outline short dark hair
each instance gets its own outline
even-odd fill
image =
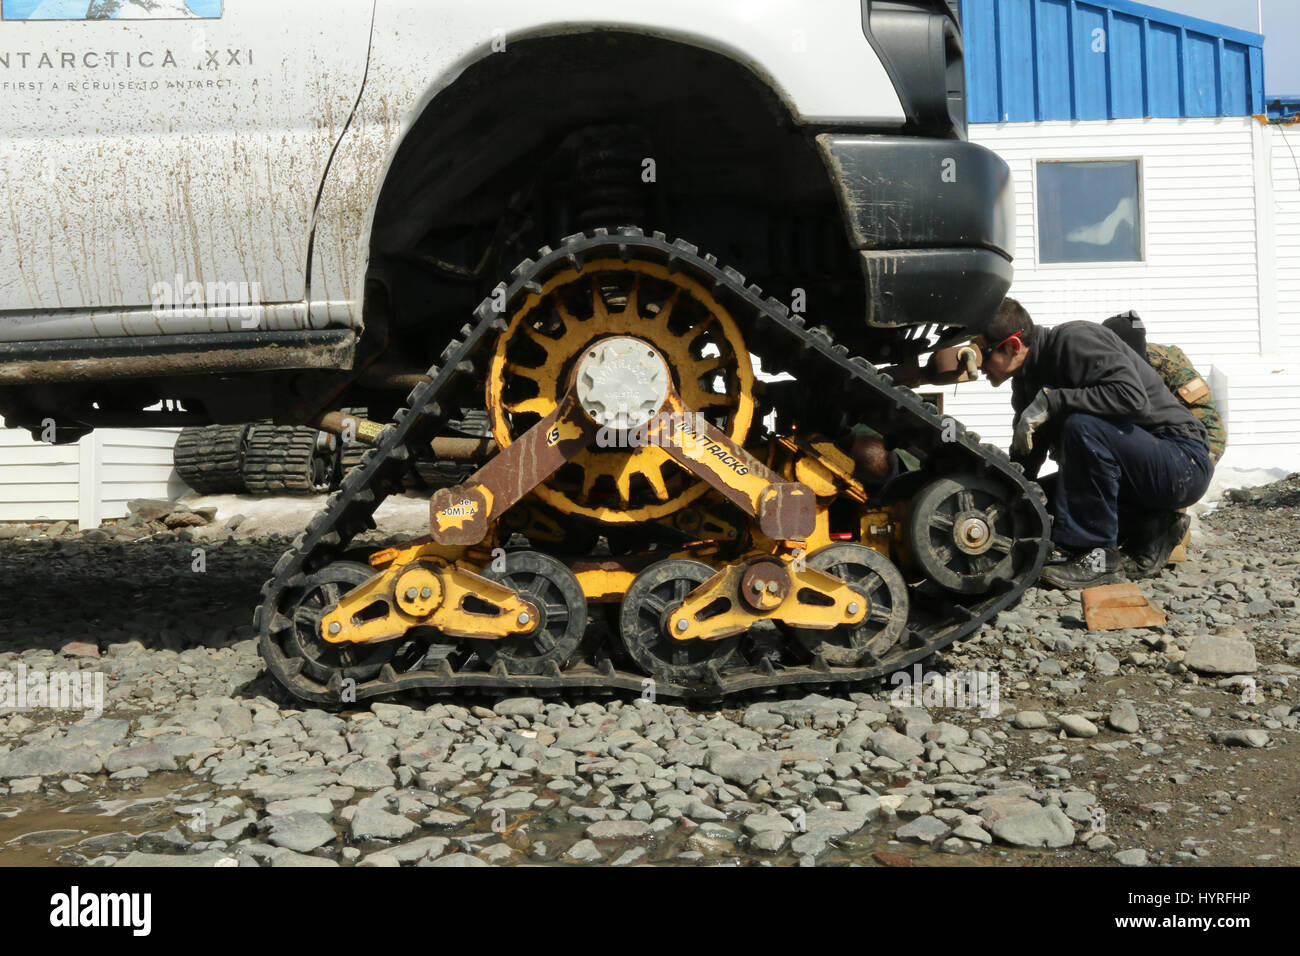
[[[1028,312],[1021,303],[1010,297],[1005,297],[983,334],[984,338],[989,347],[995,346],[1014,334],[1020,332],[1020,340],[1027,346],[1031,345],[1034,339],[1035,326]]]

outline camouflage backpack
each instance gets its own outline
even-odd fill
[[[1115,333],[1138,354],[1143,355],[1167,386],[1206,428],[1211,461],[1217,466],[1226,448],[1226,429],[1217,410],[1210,388],[1183,351],[1175,346],[1154,345],[1147,342],[1145,327],[1137,312],[1131,311],[1107,318],[1102,324]]]
[[[1182,350],[1175,346],[1147,344],[1146,356],[1149,363],[1162,378],[1167,386],[1206,427],[1211,460],[1216,466],[1225,451],[1227,439],[1226,429],[1217,410],[1210,388]]]

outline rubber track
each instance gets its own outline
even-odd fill
[[[243,481],[250,494],[319,494],[328,489],[328,480],[323,488],[312,483],[311,469],[319,432],[310,427],[278,426],[267,423],[258,423],[250,426],[243,468]]]
[[[927,592],[924,601],[913,600],[908,632],[884,658],[855,668],[832,667],[819,660],[804,666],[741,664],[699,685],[655,684],[656,695],[710,700],[733,694],[794,685],[825,687],[879,678],[922,659],[968,635],[1015,602],[1038,577],[1050,546],[1048,517],[1042,492],[1000,451],[953,421],[943,420],[911,390],[896,386],[865,359],[852,357],[823,329],[810,329],[786,307],[688,243],[627,227],[569,236],[555,249],[543,248],[537,261],[525,260],[474,313],[474,320],[449,342],[441,356],[362,461],[276,565],[254,617],[263,656],[272,674],[298,699],[322,704],[339,704],[343,685],[339,677],[326,686],[302,673],[300,664],[283,652],[280,642],[293,626],[281,607],[310,574],[340,555],[354,536],[373,527],[372,515],[387,495],[399,489],[413,449],[427,443],[461,407],[472,406],[476,396],[476,366],[523,296],[541,289],[537,278],[566,264],[578,267],[588,258],[645,257],[682,269],[711,288],[739,324],[745,341],[768,368],[790,371],[801,381],[823,384],[826,400],[867,421],[887,419],[891,431],[918,445],[949,474],[963,471],[995,476],[1020,493],[1011,502],[1036,530],[1021,541],[1020,576],[999,583],[992,593],[966,598]],[[409,691],[514,693],[525,690],[536,693],[641,691],[648,676],[616,667],[607,659],[537,676],[512,675],[503,670],[455,670],[446,658],[433,668],[398,672],[390,665],[354,688],[357,702]],[[937,607],[944,611],[944,621],[912,625]],[[507,308],[500,312],[492,307],[502,288]]]
[[[173,449],[174,465],[179,476],[189,487],[200,494],[242,493],[246,490],[242,474],[246,437],[250,427],[246,424],[187,427],[182,430]]]

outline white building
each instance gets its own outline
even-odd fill
[[[1017,224],[1013,294],[1042,325],[1077,319],[1099,321],[1130,308],[1140,312],[1152,342],[1179,345],[1207,377],[1228,427],[1228,451],[1219,470],[1263,468],[1300,470],[1300,181],[1300,126],[1270,121],[1265,112],[1261,36],[1121,0],[1088,3],[1053,0],[963,0],[970,136],[1006,159],[1015,177]],[[944,409],[997,445],[1010,442],[1009,385],[998,391],[981,382],[946,388]]]

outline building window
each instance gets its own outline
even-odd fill
[[[1046,264],[1141,261],[1141,213],[1138,160],[1037,163],[1037,182],[1039,261]]]

